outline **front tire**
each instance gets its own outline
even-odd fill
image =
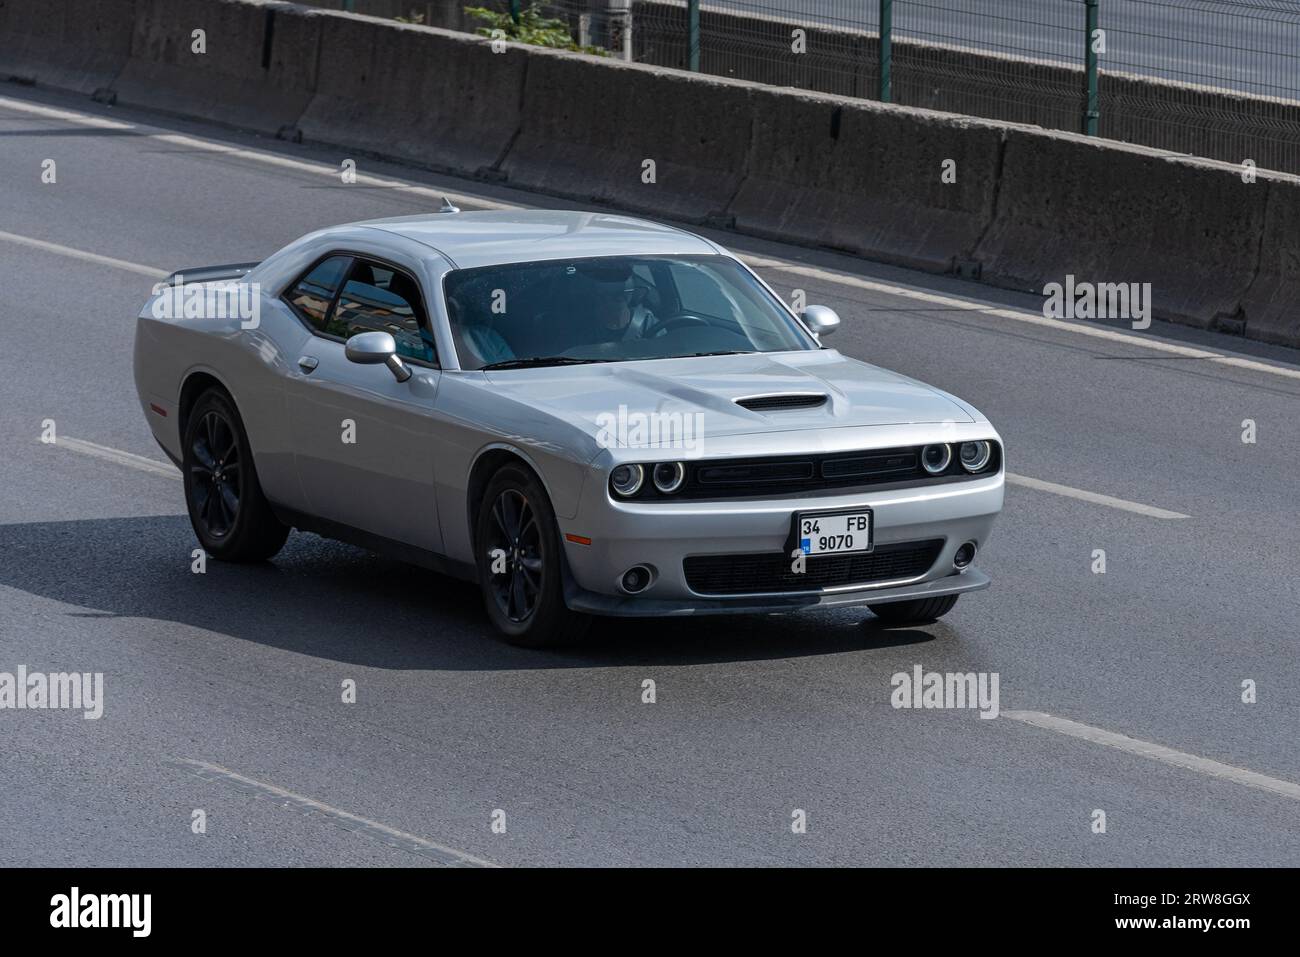
[[[887,626],[901,626],[931,623],[949,612],[957,602],[959,595],[948,595],[929,598],[872,605],[868,605],[869,610]]]
[[[478,575],[488,617],[510,644],[530,648],[550,647],[580,641],[591,625],[590,617],[569,611],[563,597],[563,560],[557,524],[547,495],[536,476],[522,466],[506,465],[495,473],[484,492],[477,517],[475,538]]]
[[[268,559],[280,551],[290,530],[276,518],[260,487],[250,447],[240,417],[228,395],[217,389],[209,389],[199,396],[187,420],[183,438],[182,468],[186,500],[191,524],[205,552],[220,561],[251,562]]]

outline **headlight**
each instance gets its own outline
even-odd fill
[[[962,443],[959,452],[960,461],[964,469],[972,473],[980,471],[989,463],[991,456],[991,447],[989,442],[984,441]]]
[[[661,493],[671,494],[679,490],[685,480],[685,468],[682,462],[668,462],[655,465],[653,469],[653,481],[655,486]]]
[[[644,478],[644,472],[641,466],[637,464],[623,464],[614,468],[611,474],[611,486],[617,494],[623,497],[629,497],[635,495],[642,486]]]
[[[950,446],[946,444],[926,445],[922,451],[921,459],[924,468],[927,473],[934,475],[940,474],[946,470],[951,462],[952,454]]]

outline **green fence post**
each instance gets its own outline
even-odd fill
[[[342,5],[343,12],[355,12],[355,0],[343,0]]]
[[[700,67],[700,17],[699,0],[688,0],[687,5],[688,22],[687,26],[688,38],[688,70],[699,72]]]
[[[879,98],[881,102],[891,102],[892,68],[892,8],[893,0],[880,0],[879,14]]]
[[[1098,85],[1098,55],[1094,48],[1094,37],[1098,28],[1099,14],[1099,0],[1085,0],[1085,105],[1082,126],[1083,134],[1096,137],[1098,130],[1099,108]]]
[[[521,8],[521,0],[510,0],[510,14],[513,21],[516,25],[520,22]]]

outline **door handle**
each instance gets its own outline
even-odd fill
[[[298,365],[303,372],[308,374],[315,370],[318,365],[318,361],[315,357],[305,355],[298,358]]]

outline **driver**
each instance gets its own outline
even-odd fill
[[[612,343],[642,338],[646,329],[655,323],[654,315],[641,303],[641,294],[631,287],[631,279],[607,280],[583,275],[577,291],[577,303],[585,315],[585,337],[589,343]]]

